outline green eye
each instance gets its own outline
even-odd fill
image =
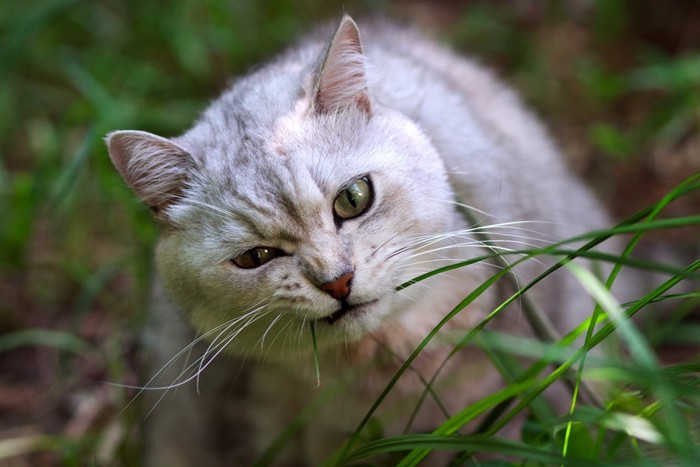
[[[368,177],[362,177],[353,182],[339,193],[334,202],[334,214],[339,218],[344,220],[353,218],[359,216],[367,210],[371,203],[373,195],[372,187]]]
[[[231,259],[231,261],[239,267],[245,269],[249,269],[256,268],[277,257],[284,255],[283,251],[279,249],[270,247],[255,247]]]

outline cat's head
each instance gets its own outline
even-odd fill
[[[309,323],[314,323],[319,345],[359,338],[379,328],[389,315],[400,314],[408,299],[393,289],[420,272],[425,257],[412,259],[413,246],[420,237],[446,231],[451,226],[452,198],[443,164],[420,127],[403,115],[383,105],[368,85],[367,66],[356,24],[345,16],[325,50],[316,50],[318,60],[304,67],[294,60],[277,62],[241,80],[208,109],[192,129],[178,138],[166,139],[141,131],[118,131],[106,137],[111,159],[130,187],[152,209],[163,227],[157,251],[157,264],[167,290],[201,333],[234,351],[282,353],[290,348],[309,347]]]

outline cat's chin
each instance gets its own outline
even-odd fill
[[[342,303],[341,307],[330,315],[320,319],[330,325],[334,325],[335,323],[344,319],[350,319],[357,318],[366,313],[379,301],[376,299],[370,301],[358,304],[352,305],[345,302]]]
[[[387,300],[375,299],[361,303],[352,305],[348,304],[344,304],[330,315],[315,319],[321,340],[328,344],[340,342],[346,342],[358,340],[379,329],[389,311]]]

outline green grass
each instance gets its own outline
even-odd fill
[[[682,38],[678,17],[665,16],[666,36],[646,26],[645,18],[667,14],[659,7],[618,0],[598,0],[575,22],[556,1],[532,17],[494,2],[478,1],[470,8],[429,5],[425,11],[442,11],[434,17],[397,3],[372,0],[342,3],[243,0],[234,2],[178,0],[169,3],[71,0],[11,1],[0,2],[0,299],[0,464],[19,455],[31,465],[84,465],[89,458],[97,464],[138,465],[140,458],[140,418],[137,410],[122,411],[134,393],[104,382],[139,384],[138,338],[152,270],[151,251],[157,233],[148,211],[139,204],[110,164],[101,138],[109,130],[135,128],[170,136],[182,132],[231,78],[279,51],[318,19],[337,18],[345,7],[352,13],[396,13],[422,19],[447,42],[477,55],[508,78],[551,126],[579,172],[592,181],[613,212],[623,218],[639,213],[617,228],[579,239],[592,242],[604,235],[639,234],[697,255],[700,200],[696,179],[675,189],[690,173],[700,138],[697,113],[700,83],[698,46]],[[605,292],[604,282],[573,270],[601,304],[596,317],[576,330],[587,344],[573,344],[573,333],[554,346],[531,341],[521,343],[524,355],[513,355],[500,336],[478,330],[455,338],[455,347],[479,345],[511,382],[504,390],[456,414],[434,433],[386,439],[370,413],[342,454],[348,459],[369,462],[375,454],[399,451],[405,466],[415,462],[429,449],[458,448],[465,458],[479,450],[507,453],[530,465],[584,462],[619,463],[622,458],[636,464],[665,465],[667,459],[692,465],[698,456],[698,323],[684,319],[698,304],[697,296],[676,296],[658,288],[619,308]],[[584,399],[589,378],[617,388],[598,406],[576,400],[568,417],[553,418],[538,394],[548,383],[565,377]],[[687,281],[683,272],[696,258],[690,256],[683,267],[606,256],[593,248],[575,253],[628,268],[652,269],[669,280]],[[322,379],[319,397],[269,450],[262,461],[272,459],[339,388]],[[670,304],[671,316],[642,334],[618,318],[619,312],[646,314],[647,304],[662,300]],[[589,347],[613,338],[632,356],[627,360],[613,355],[582,372],[566,370],[579,367]],[[532,412],[519,443],[499,439],[497,428],[524,409]],[[462,433],[460,428],[481,413],[487,416],[478,433]],[[522,253],[564,258],[565,249],[553,248]],[[484,283],[461,306],[490,286]],[[667,206],[663,198],[669,192],[676,199]],[[523,368],[520,356],[533,360]],[[78,407],[94,407],[92,416]],[[688,6],[687,18],[699,13]]]

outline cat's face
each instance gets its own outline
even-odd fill
[[[310,323],[314,321],[320,342],[355,339],[375,329],[398,304],[394,288],[420,271],[410,267],[410,250],[402,251],[420,236],[446,231],[450,217],[450,195],[444,169],[429,143],[411,122],[388,110],[377,109],[370,119],[351,113],[329,117],[304,114],[285,116],[270,133],[267,144],[227,154],[227,147],[188,145],[186,137],[180,143],[195,159],[206,161],[197,173],[197,181],[184,193],[185,201],[170,208],[170,221],[174,227],[165,233],[158,248],[158,266],[170,293],[188,310],[196,327],[204,333],[241,316],[232,329],[244,329],[231,344],[245,352],[257,346],[263,349],[299,343],[307,344]]]
[[[365,88],[338,96],[336,89],[324,90],[324,73],[349,71],[328,69],[328,58],[312,91],[303,92],[290,104],[279,106],[285,110],[264,118],[267,124],[244,119],[254,111],[255,104],[241,102],[241,109],[231,109],[233,98],[214,104],[194,128],[174,142],[140,132],[119,132],[110,137],[110,154],[127,181],[165,224],[157,252],[158,269],[170,294],[189,316],[193,325],[212,340],[238,353],[280,353],[300,347],[308,348],[310,326],[313,322],[320,345],[357,339],[377,329],[389,314],[399,313],[405,297],[394,292],[396,286],[429,268],[419,266],[427,257],[412,259],[412,245],[422,236],[440,233],[451,227],[452,197],[442,162],[421,130],[407,118],[372,101]]]

